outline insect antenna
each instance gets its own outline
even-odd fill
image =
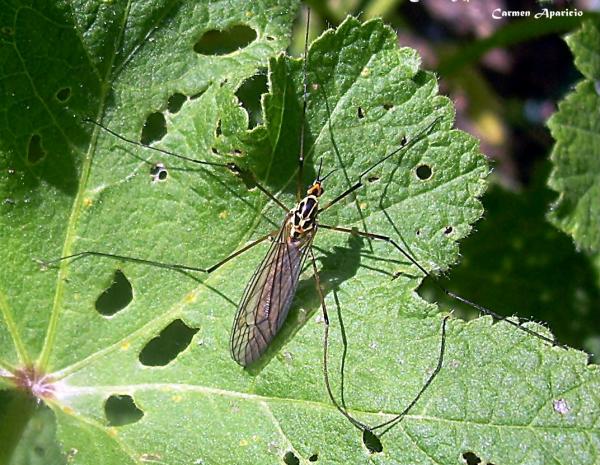
[[[322,165],[323,159],[321,158],[319,162],[319,167],[316,179],[320,181],[322,181],[321,177]]]
[[[319,176],[318,180],[322,182],[324,181],[330,176],[337,171],[339,170],[337,168],[332,170],[329,173],[322,178],[320,178],[320,173],[319,171]]]

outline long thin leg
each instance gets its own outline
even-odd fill
[[[310,251],[311,261],[313,269],[317,291],[320,299],[325,325],[324,335],[323,360],[323,371],[324,379],[329,398],[337,410],[353,424],[357,428],[362,431],[369,428],[368,426],[357,420],[348,413],[347,410],[340,405],[335,398],[330,384],[328,372],[328,345],[329,323],[329,319],[326,307],[324,295],[321,285],[318,271],[314,254],[311,247]]]
[[[189,157],[173,152],[146,144],[127,138],[90,118],[84,118],[82,121],[93,124],[119,139],[130,144],[155,151],[168,156],[193,163],[203,165],[223,167],[227,168],[233,171],[240,170],[234,163],[228,163],[210,162]]]
[[[272,194],[263,186],[258,182],[253,174],[248,172],[244,172],[234,163],[222,163],[206,161],[185,156],[180,154],[156,147],[145,144],[125,137],[112,130],[100,123],[85,117],[83,121],[93,124],[107,132],[113,136],[125,142],[166,155],[188,162],[195,164],[222,167],[228,169],[236,175],[245,176],[243,175],[250,176],[252,183],[271,200],[274,202],[287,213],[290,209],[287,207]],[[153,165],[152,163],[146,160],[141,160],[149,165]]]
[[[94,256],[137,263],[177,271],[187,271],[208,273],[212,272],[231,260],[241,255],[252,248],[268,239],[273,237],[274,231],[253,241],[217,263],[208,268],[203,268],[177,264],[159,262],[140,258],[102,252],[94,251],[86,251],[50,260],[35,260],[45,267],[49,266],[56,263],[67,260],[74,261],[89,256]]]
[[[345,401],[344,391],[345,375],[345,367],[347,355],[348,345],[347,339],[340,308],[340,304],[337,292],[333,289],[334,302],[335,300],[338,315],[338,319],[340,326],[340,332],[342,341],[343,349],[341,360],[340,369],[340,402],[343,408],[347,409]]]
[[[382,158],[374,164],[365,170],[359,175],[355,184],[350,187],[332,200],[319,209],[319,213],[326,210],[340,201],[364,185],[362,180],[368,173],[381,164],[398,153],[409,148],[421,139],[424,135],[428,134],[433,127],[441,118],[438,116],[420,132],[414,137],[409,140],[405,138],[401,142],[400,146]]]
[[[504,321],[518,328],[527,333],[545,341],[555,346],[565,348],[567,347],[548,337],[531,330],[514,321],[487,308],[473,302],[444,288],[434,277],[409,254],[392,239],[388,236],[364,232],[342,227],[336,227],[320,224],[319,227],[322,228],[349,234],[353,234],[364,237],[389,243],[394,247],[414,265],[426,276],[431,278],[435,284],[440,290],[453,299],[462,302],[483,313],[492,316],[495,320]]]
[[[380,433],[380,437],[392,428],[411,410],[421,397],[425,391],[432,383],[434,379],[440,371],[442,367],[445,352],[446,336],[446,324],[450,316],[446,316],[443,320],[442,325],[442,330],[439,354],[437,365],[427,380],[423,385],[418,393],[407,407],[399,414],[391,419],[371,428],[372,431],[385,427],[384,432]]]
[[[307,59],[308,41],[310,22],[310,8],[307,8],[307,19],[305,36],[303,68],[303,104],[301,124],[300,146],[299,157],[299,161],[297,183],[297,201],[300,201],[302,197],[304,156],[304,141],[305,123],[307,103]]]
[[[324,296],[321,286],[318,272],[314,255],[311,248],[310,251],[316,286],[321,302],[325,323],[323,357],[323,365],[325,384],[330,399],[336,408],[356,427],[362,431],[368,431],[373,432],[378,429],[386,428],[379,436],[381,436],[395,426],[415,405],[419,400],[425,391],[432,383],[435,378],[442,368],[445,351],[446,337],[446,324],[449,316],[444,317],[442,324],[442,330],[440,347],[437,365],[417,394],[410,403],[401,413],[390,419],[378,425],[371,427],[361,422],[350,415],[346,410],[343,392],[343,364],[341,369],[342,383],[341,406],[334,397],[330,383],[328,373],[328,342],[329,320],[326,308]],[[344,351],[343,360],[345,359],[346,340],[343,334]],[[340,305],[337,297],[334,293],[336,304]]]

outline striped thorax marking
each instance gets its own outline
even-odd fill
[[[289,235],[292,241],[301,241],[304,236],[315,228],[319,204],[319,198],[323,192],[322,182],[318,180],[311,185],[307,191],[307,195],[290,211],[288,223]]]

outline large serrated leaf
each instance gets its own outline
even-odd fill
[[[4,249],[0,307],[4,318],[0,331],[2,378],[8,386],[29,362],[49,375],[51,393],[40,393],[56,414],[57,436],[68,459],[76,463],[280,463],[289,450],[305,464],[316,457],[321,463],[459,463],[468,451],[492,463],[592,463],[596,462],[599,375],[579,352],[550,347],[523,332],[485,318],[470,322],[450,321],[444,368],[408,417],[383,437],[384,452],[370,456],[358,432],[331,406],[322,379],[323,324],[310,267],[304,275],[286,325],[260,367],[243,371],[228,355],[229,330],[238,299],[267,246],[258,246],[209,275],[191,276],[129,262],[88,257],[42,273],[32,261],[91,249],[204,267],[213,264],[254,238],[279,226],[284,213],[259,191],[223,168],[195,168],[118,141],[105,132],[74,123],[82,138],[69,157],[79,181],[61,181],[60,148],[45,144],[47,158],[33,167],[22,160],[27,144],[9,146],[5,208],[1,232],[9,247]],[[401,139],[422,136],[410,149],[374,170],[356,196],[322,213],[320,222],[389,235],[401,243],[428,269],[446,269],[458,256],[456,240],[465,236],[481,214],[480,201],[487,169],[474,138],[452,129],[453,109],[448,99],[437,95],[436,76],[421,70],[415,51],[397,48],[395,34],[380,22],[348,19],[335,31],[327,31],[310,49],[308,64],[309,97],[305,130],[307,155],[304,184],[311,181],[321,160],[325,171],[338,170],[327,179],[324,203],[349,187],[360,172],[400,145]],[[76,114],[105,114],[103,122],[126,135],[138,134],[146,114],[163,108],[173,91],[193,95],[176,114],[166,113],[167,133],[160,146],[188,156],[219,162],[237,161],[289,207],[294,203],[302,110],[302,62],[280,55],[269,62],[269,94],[263,99],[265,124],[246,134],[247,117],[234,93],[237,85],[281,45],[283,34],[255,46],[265,54],[246,68],[227,56],[229,80],[215,78],[207,62],[185,62],[192,39],[216,25],[203,22],[230,13],[230,24],[249,21],[260,30],[283,31],[294,13],[258,5],[250,16],[244,8],[215,3],[209,15],[201,8],[149,9],[145,14],[162,18],[157,25],[138,11],[120,32],[124,51],[114,55],[116,74],[105,73],[99,84],[108,96]],[[335,393],[339,393],[339,362],[342,351],[339,315],[343,318],[347,342],[345,398],[352,414],[373,425],[404,410],[437,363],[442,315],[413,292],[422,279],[416,269],[388,245],[320,229],[314,245],[331,320],[331,374]],[[173,326],[196,329],[187,348],[166,366],[141,355]],[[121,273],[131,285],[132,301],[110,317],[97,311],[97,300]],[[84,30],[94,24],[82,11],[74,22],[93,45],[84,47],[92,55],[110,54]],[[168,165],[168,181],[151,184],[143,157]],[[129,399],[132,416],[124,422],[111,413],[112,402]],[[170,39],[182,45],[167,64],[160,58]],[[147,76],[152,86],[131,86],[140,76]],[[199,28],[177,39],[190,23]],[[95,58],[99,71],[107,59]],[[173,67],[185,72],[172,77]]]
[[[549,186],[560,194],[556,202],[552,205],[549,217],[553,224],[573,237],[578,247],[594,252],[600,251],[600,74],[600,20],[591,19],[583,23],[579,31],[568,37],[567,41],[575,57],[575,63],[586,79],[579,83],[574,90],[560,103],[558,112],[554,114],[548,123],[556,143],[551,156],[554,167],[548,182]]]

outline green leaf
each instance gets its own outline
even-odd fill
[[[553,115],[548,124],[556,143],[551,156],[554,167],[548,182],[549,186],[560,194],[551,208],[549,219],[557,227],[572,236],[577,246],[590,251],[600,252],[600,65],[600,20],[591,19],[583,23],[580,30],[566,39],[575,57],[575,63],[586,78],[560,103],[558,112]]]
[[[243,289],[269,245],[263,243],[208,275],[180,273],[136,263],[89,257],[41,271],[31,258],[53,258],[89,249],[205,268],[281,224],[285,213],[246,179],[218,167],[195,166],[127,144],[74,118],[60,145],[45,140],[57,131],[43,105],[54,97],[35,98],[38,120],[24,113],[18,130],[3,126],[3,189],[2,260],[10,265],[1,272],[0,378],[5,386],[25,384],[52,408],[57,420],[57,438],[67,459],[76,463],[280,463],[289,452],[306,464],[316,457],[319,463],[459,463],[467,452],[493,463],[594,463],[596,454],[599,375],[580,352],[551,347],[503,322],[492,326],[490,318],[449,322],[444,368],[409,415],[383,437],[383,453],[370,455],[361,442],[361,436],[331,404],[322,377],[323,321],[310,265],[303,276],[287,323],[260,365],[244,371],[228,354],[229,328]],[[395,34],[380,22],[348,19],[335,31],[328,31],[311,46],[307,68],[309,89],[306,123],[304,186],[314,178],[321,160],[325,173],[337,169],[326,181],[324,203],[347,189],[364,170],[409,139],[410,148],[375,168],[355,195],[322,213],[320,222],[393,236],[428,269],[444,270],[458,259],[457,240],[467,235],[482,211],[479,201],[488,169],[473,137],[452,128],[453,109],[449,100],[438,95],[435,75],[421,70],[416,51],[398,48]],[[280,49],[295,10],[260,3],[250,15],[239,5],[152,7],[138,5],[116,17],[115,26],[92,20],[119,7],[109,3],[88,11],[57,8],[36,17],[49,18],[51,12],[78,15],[52,19],[54,24],[70,24],[59,37],[80,44],[98,81],[95,95],[92,81],[71,87],[80,104],[69,109],[76,115],[104,115],[103,123],[129,137],[138,138],[146,115],[165,108],[175,92],[190,96],[176,113],[165,112],[166,132],[159,146],[184,155],[214,162],[237,162],[288,206],[294,204],[302,111],[302,62],[281,55],[269,61],[269,94],[263,98],[265,124],[247,132],[248,118],[235,97],[240,83]],[[349,345],[346,360],[345,399],[353,416],[374,425],[404,410],[438,362],[442,314],[414,292],[422,280],[419,271],[387,244],[322,229],[315,238],[315,252],[331,321],[330,370],[334,393],[340,391],[341,316]],[[200,59],[189,50],[204,30],[217,28],[218,24],[248,24],[267,33],[236,54]],[[32,128],[47,128],[40,138],[47,155],[35,164],[25,161]],[[167,181],[151,183],[145,158],[167,165]],[[44,38],[51,57],[57,38],[49,31]],[[102,37],[115,37],[115,29],[121,38],[112,49]],[[56,122],[70,121],[70,114],[63,110]],[[95,97],[85,99],[74,91],[81,88]],[[33,82],[49,82],[46,71]],[[31,37],[16,27],[14,37]],[[22,133],[20,145],[8,135]],[[25,10],[12,11],[13,21]],[[41,26],[32,20],[21,27]],[[11,49],[27,48],[19,41]]]
[[[515,313],[535,321],[541,321],[552,330],[559,341],[587,352],[593,357],[598,354],[596,341],[600,338],[600,316],[596,310],[600,305],[600,283],[596,281],[597,269],[590,258],[576,251],[570,239],[546,220],[547,205],[555,195],[545,185],[549,169],[544,169],[537,172],[530,187],[512,192],[495,185],[484,196],[485,220],[478,225],[477,234],[473,234],[461,244],[461,261],[442,282],[445,287],[501,314],[508,316]],[[455,308],[454,302],[432,282],[428,280],[426,291],[434,294],[436,301]],[[461,310],[471,317],[475,317],[479,314],[472,308],[461,305]]]

